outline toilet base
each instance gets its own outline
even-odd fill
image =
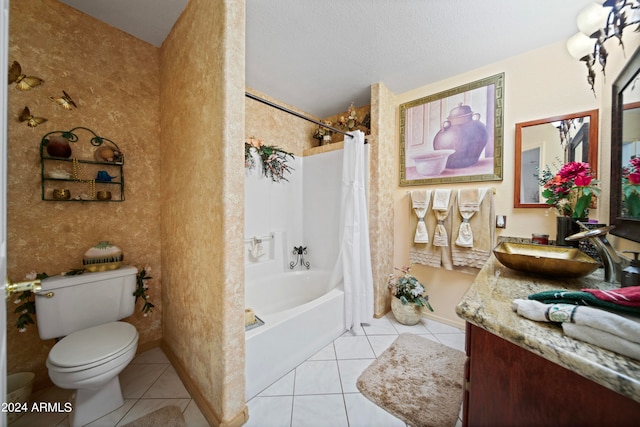
[[[70,423],[71,427],[79,427],[87,424],[109,413],[122,406],[124,402],[118,376],[117,374],[115,377],[103,386],[97,389],[77,389],[72,398],[73,410],[70,415]]]

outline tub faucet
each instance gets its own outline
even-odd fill
[[[606,238],[606,233],[615,226],[608,226],[590,230],[583,225],[579,223],[579,225],[586,230],[575,234],[566,238],[567,241],[588,240],[593,244],[604,265],[605,274],[604,281],[611,283],[620,283],[622,276],[622,260]]]
[[[296,257],[296,261],[294,262],[290,262],[290,269],[294,269],[299,263],[302,266],[306,267],[306,269],[310,269],[310,263],[304,260],[304,256],[307,252],[307,247],[302,247],[304,246],[295,247],[295,245],[292,253],[297,256]]]

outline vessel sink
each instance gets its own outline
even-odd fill
[[[504,242],[497,245],[493,250],[494,255],[504,266],[517,271],[558,278],[579,278],[590,274],[600,267],[600,263],[576,248],[533,244]]]

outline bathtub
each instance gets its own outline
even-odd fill
[[[245,332],[246,345],[245,366],[246,392],[246,400],[250,399],[338,337],[345,331],[344,304],[344,293],[341,285],[331,288],[329,284],[330,272],[309,270],[289,272],[249,281],[245,284],[245,307],[251,308],[265,324]]]

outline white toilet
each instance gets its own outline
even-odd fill
[[[117,320],[130,316],[134,311],[137,268],[123,267],[116,270],[83,274],[72,276],[56,276],[41,280],[42,290],[36,295],[36,312],[39,334],[42,339],[61,338],[50,351],[46,363],[51,381],[61,388],[76,390],[72,401],[73,411],[70,415],[70,427],[83,426],[122,406],[124,402],[120,386],[118,375],[133,359],[137,350],[138,334],[134,326]]]

